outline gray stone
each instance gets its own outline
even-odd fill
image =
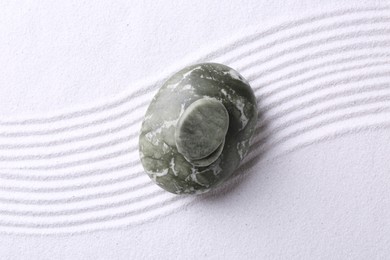
[[[224,65],[213,63],[203,63],[187,67],[170,77],[163,85],[150,103],[143,122],[139,139],[139,148],[142,165],[150,178],[167,191],[178,194],[204,193],[230,177],[249,150],[250,141],[255,129],[257,118],[257,110],[256,101],[253,91],[246,80],[234,70]]]
[[[207,166],[217,159],[222,151],[225,138],[229,124],[229,115],[226,109],[221,102],[216,99],[206,98],[202,98],[192,103],[184,112],[180,117],[176,126],[175,133],[175,140],[178,151],[191,163],[207,158],[216,151],[218,151],[218,155],[214,155],[215,159],[204,165],[197,165],[200,166]]]

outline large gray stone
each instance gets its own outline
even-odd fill
[[[170,77],[163,85],[150,103],[143,122],[139,139],[139,148],[141,161],[145,170],[152,180],[167,191],[177,194],[188,194],[205,192],[227,179],[239,165],[249,149],[250,141],[255,129],[257,118],[257,109],[255,96],[247,81],[234,70],[224,65],[213,63],[203,63],[187,67]]]

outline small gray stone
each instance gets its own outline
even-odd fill
[[[218,149],[224,141],[229,125],[229,116],[227,111],[221,102],[215,99],[207,98],[202,98],[192,103],[184,112],[181,116],[177,124],[175,132],[175,138],[177,149],[187,160],[191,162],[196,160],[203,159],[210,155]]]
[[[257,117],[256,99],[252,90],[247,81],[234,70],[224,65],[213,63],[203,63],[187,67],[170,77],[163,85],[153,99],[149,106],[142,124],[139,140],[139,147],[141,162],[146,172],[159,186],[175,194],[181,194],[202,193],[224,181],[232,174],[248,151],[251,139],[256,125]]]

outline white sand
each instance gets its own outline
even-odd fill
[[[271,17],[277,13],[277,0],[267,13],[263,5],[252,2],[238,11],[227,5],[224,9],[213,3],[209,7],[226,19],[209,17],[207,8],[196,6],[206,20],[197,20],[181,33],[173,30],[183,25],[177,23],[197,18],[188,7],[180,14],[169,9],[161,10],[165,14],[177,15],[176,19],[164,17],[164,25],[156,29],[154,20],[147,24],[143,16],[138,17],[134,10],[152,10],[141,15],[149,17],[162,6],[146,7],[109,4],[97,7],[60,4],[40,6],[33,4],[20,7],[5,4],[0,12],[10,15],[0,29],[8,38],[0,38],[1,71],[0,88],[0,176],[0,245],[0,255],[9,256],[49,258],[53,254],[61,258],[105,258],[115,256],[119,258],[154,257],[166,258],[207,256],[213,258],[229,257],[314,258],[380,257],[389,254],[387,239],[390,227],[387,220],[390,213],[388,192],[390,184],[388,176],[390,111],[390,9],[369,7],[359,8],[329,2],[326,10],[320,10],[322,5],[302,2],[300,7],[280,6],[280,18]],[[204,61],[212,61],[226,64],[237,70],[250,82],[258,99],[259,123],[252,150],[235,177],[217,190],[205,195],[182,197],[169,194],[153,184],[143,172],[138,156],[137,143],[140,124],[149,102],[160,85],[171,73],[186,65]],[[212,37],[206,32],[207,19],[217,20],[209,31],[217,33]],[[9,14],[17,11],[21,22]],[[206,43],[199,47],[199,36]],[[236,10],[239,17],[228,16]],[[106,8],[114,13],[105,14]],[[310,7],[316,11],[309,15]],[[79,37],[81,42],[71,42]]]

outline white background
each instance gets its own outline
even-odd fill
[[[280,1],[262,1],[247,0],[243,1],[177,1],[171,4],[164,1],[74,1],[0,1],[0,76],[0,115],[15,115],[56,110],[87,102],[92,102],[136,86],[131,83],[162,72],[165,67],[181,60],[187,55],[237,34],[248,26],[261,28],[273,24],[300,18],[316,13],[347,8],[379,5],[382,1],[364,1],[353,3],[349,1],[296,0]]]

